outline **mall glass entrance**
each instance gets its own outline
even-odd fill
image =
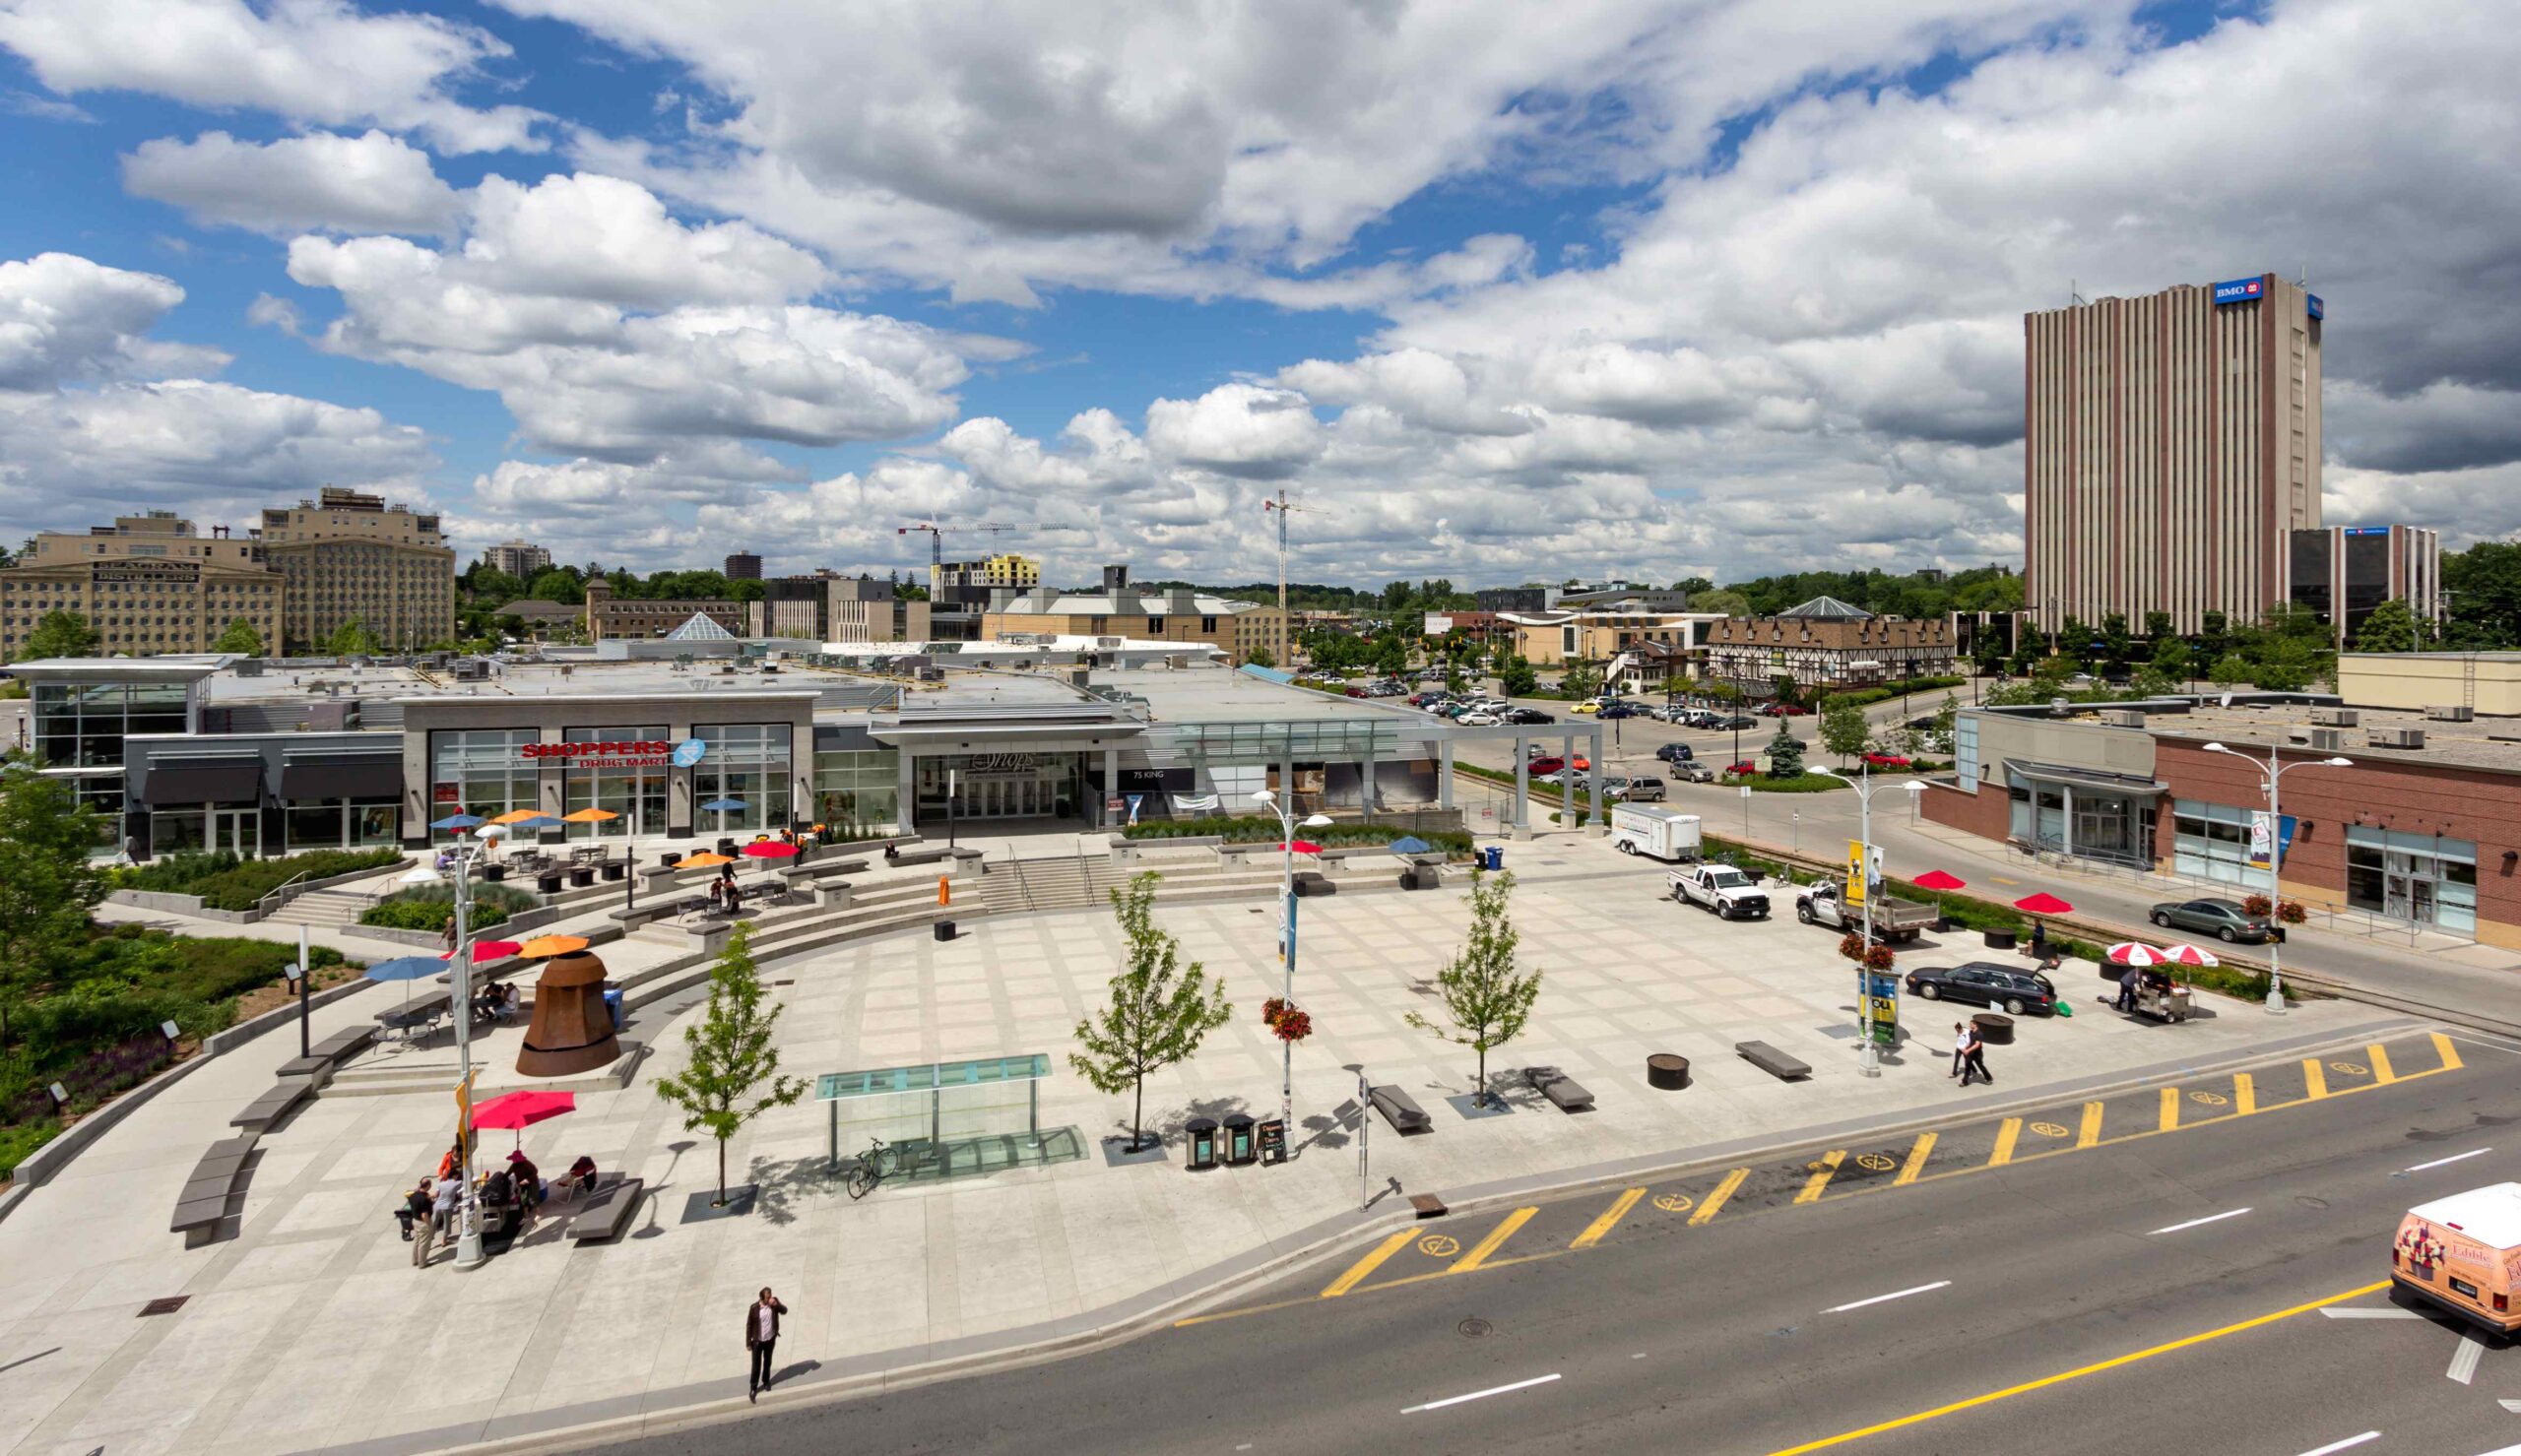
[[[1015,753],[928,756],[916,760],[914,781],[918,823],[942,823],[949,815],[959,820],[1073,818],[1084,810],[1084,756],[1077,753]]]

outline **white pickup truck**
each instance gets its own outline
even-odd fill
[[[1766,918],[1770,913],[1770,898],[1745,871],[1727,864],[1703,864],[1689,869],[1672,871],[1666,875],[1675,899],[1713,911],[1721,918]]]
[[[1888,943],[1910,942],[1940,918],[1935,906],[1876,894],[1872,906],[1871,924],[1875,939]],[[1858,930],[1866,922],[1863,907],[1844,905],[1841,885],[1833,881],[1799,888],[1796,892],[1796,917],[1802,922],[1842,930]]]

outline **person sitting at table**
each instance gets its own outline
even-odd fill
[[[709,884],[708,891],[709,907],[712,912],[722,911],[725,907],[725,897],[728,886],[724,881],[713,879]]]
[[[511,1152],[507,1159],[510,1171],[515,1179],[522,1207],[529,1219],[545,1200],[547,1195],[537,1166],[519,1149]]]
[[[565,1197],[592,1193],[597,1186],[598,1172],[596,1162],[591,1156],[581,1155],[571,1165],[563,1181],[562,1190]]]
[[[744,896],[744,892],[730,879],[724,886],[726,912],[731,916],[741,913]]]

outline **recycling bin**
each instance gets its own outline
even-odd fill
[[[1483,867],[1489,871],[1497,871],[1503,868],[1504,855],[1503,846],[1490,846],[1485,848],[1483,857]]]
[[[1245,1166],[1254,1163],[1257,1157],[1256,1134],[1256,1119],[1248,1113],[1234,1112],[1222,1119],[1223,1140],[1222,1161],[1231,1166]]]
[[[611,1018],[613,1028],[617,1033],[625,1028],[624,992],[621,988],[608,987],[603,990],[603,999]]]
[[[1188,1140],[1189,1159],[1188,1166],[1191,1171],[1207,1171],[1217,1166],[1217,1120],[1205,1117],[1196,1117],[1189,1120],[1185,1128]]]

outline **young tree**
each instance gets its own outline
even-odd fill
[[[55,610],[45,614],[32,630],[21,651],[18,661],[86,657],[96,652],[100,639],[80,614],[64,610]]]
[[[1842,765],[1849,758],[1865,751],[1871,735],[1870,725],[1862,708],[1842,698],[1834,698],[1824,707],[1820,725],[1820,739],[1825,748],[1839,756]]]
[[[1769,746],[1770,765],[1769,774],[1775,778],[1799,778],[1804,772],[1803,744],[1793,736],[1786,721],[1780,718],[1777,732]]]
[[[1529,696],[1538,686],[1536,673],[1528,661],[1519,656],[1508,659],[1499,673],[1501,689],[1508,697]]]
[[[213,652],[259,658],[264,652],[264,645],[257,630],[242,616],[231,621],[213,645]]]
[[[1274,656],[1265,645],[1254,647],[1247,657],[1246,662],[1251,665],[1265,668],[1273,668],[1277,665]]]
[[[322,651],[328,656],[343,657],[371,655],[378,651],[379,644],[373,633],[366,629],[361,619],[355,616],[343,622],[326,640]]]
[[[2353,650],[2359,653],[2402,653],[2420,649],[2417,619],[2404,599],[2392,598],[2378,604],[2366,616],[2354,638]]]
[[[89,856],[101,840],[105,822],[96,808],[80,801],[67,782],[41,774],[31,755],[13,753],[0,762],[0,1048],[9,1045],[9,1011],[37,985],[60,954],[85,940],[89,910],[106,894],[105,878]]]
[[[1068,1055],[1069,1064],[1099,1092],[1111,1096],[1129,1090],[1134,1098],[1130,1152],[1143,1148],[1143,1079],[1147,1074],[1189,1059],[1208,1033],[1229,1023],[1232,1011],[1221,982],[1210,985],[1199,962],[1179,966],[1179,941],[1152,921],[1153,895],[1160,876],[1149,870],[1111,890],[1110,899],[1129,946],[1127,963],[1109,981],[1110,1001],[1098,1017],[1078,1022],[1073,1034],[1082,1050]]]
[[[690,1059],[683,1073],[660,1079],[655,1085],[658,1097],[684,1112],[685,1131],[709,1131],[718,1145],[718,1194],[712,1206],[726,1205],[726,1147],[745,1123],[773,1108],[794,1105],[807,1089],[804,1080],[779,1073],[779,1052],[770,1043],[784,1008],[764,1008],[765,994],[749,946],[753,926],[746,920],[736,927],[712,973],[708,1003],[703,1018],[683,1033]]]
[[[1415,1011],[1405,1014],[1408,1024],[1474,1050],[1479,1055],[1474,1105],[1486,1107],[1491,1099],[1485,1069],[1487,1052],[1510,1043],[1524,1029],[1541,984],[1539,971],[1521,972],[1515,961],[1519,937],[1509,915],[1509,900],[1515,881],[1511,870],[1490,878],[1474,867],[1470,899],[1471,920],[1468,937],[1458,955],[1437,973],[1438,994],[1452,1029],[1443,1028]]]
[[[2252,674],[2251,666],[2238,653],[2227,652],[2223,657],[2214,663],[2209,673],[2210,677],[2219,684],[2230,685],[2250,681]]]
[[[1935,713],[1934,730],[1948,739],[1957,728],[1957,719],[1961,706],[1956,694],[1949,691]]]

